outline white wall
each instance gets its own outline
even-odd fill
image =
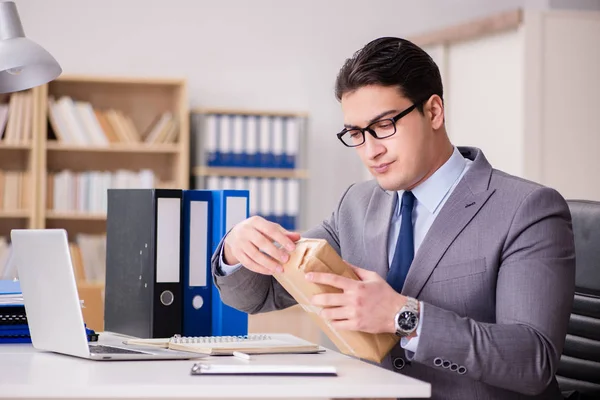
[[[335,77],[344,60],[370,40],[383,35],[407,36],[519,6],[547,7],[547,0],[431,0],[427,1],[381,0],[362,1],[326,0],[285,1],[281,0],[222,0],[216,1],[186,0],[15,0],[27,35],[50,51],[61,64],[65,73],[159,76],[167,75],[182,76],[189,80],[190,106],[306,111],[310,114],[308,163],[310,172],[307,226],[312,226],[328,216],[342,191],[351,183],[363,179],[366,173],[352,150],[344,148],[334,135],[342,125],[342,114],[333,93]]]
[[[455,145],[467,145],[481,148],[487,158],[493,166],[511,174],[523,176],[523,128],[524,60],[523,32],[521,29],[488,36],[486,40],[466,41],[448,47],[446,79],[443,85],[453,88],[445,94],[446,114],[446,124],[450,138]],[[473,103],[483,105],[474,108]]]
[[[600,0],[547,0],[548,2],[549,8],[556,9],[568,9],[591,10],[600,10]]]
[[[595,200],[600,202],[600,187],[597,176],[600,171],[598,152],[600,148],[600,132],[597,121],[598,112],[600,108],[598,68],[600,64],[600,47],[597,42],[600,37],[600,22],[598,12],[594,16],[574,18],[549,17],[544,20],[543,33],[545,37],[542,51],[543,79],[542,118],[543,136],[541,142],[542,183],[558,189],[566,198]]]

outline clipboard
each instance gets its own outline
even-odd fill
[[[337,371],[334,366],[312,365],[278,365],[244,364],[237,365],[221,364],[215,364],[195,363],[191,370],[191,375],[231,375],[280,376],[337,376]]]

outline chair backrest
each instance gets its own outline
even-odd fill
[[[580,200],[568,200],[569,207],[572,215],[576,255],[576,285],[574,302],[569,324],[564,350],[561,358],[557,375],[557,379],[563,392],[576,390],[587,398],[600,398],[600,202]]]

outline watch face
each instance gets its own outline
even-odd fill
[[[405,311],[399,314],[398,323],[399,328],[404,331],[408,331],[412,330],[416,327],[417,323],[417,317],[414,312],[409,311]]]

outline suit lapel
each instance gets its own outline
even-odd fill
[[[474,161],[470,169],[459,183],[446,202],[430,228],[416,254],[406,279],[402,294],[412,297],[417,298],[431,274],[448,248],[484,205],[496,189],[489,190],[488,187],[492,169],[482,153],[476,149],[464,148],[458,148],[464,153],[474,152]]]
[[[435,220],[416,254],[406,279],[402,294],[412,297],[417,297],[431,274],[446,251],[451,244],[482,207],[494,191],[490,191],[475,195],[469,192],[460,192],[450,198]]]
[[[380,188],[376,188],[374,191],[367,207],[363,230],[364,234],[363,238],[364,252],[366,256],[365,265],[369,265],[373,271],[378,273],[385,278],[388,272],[388,240],[389,230],[392,214],[396,204],[396,200],[397,196],[396,192],[387,192]]]

